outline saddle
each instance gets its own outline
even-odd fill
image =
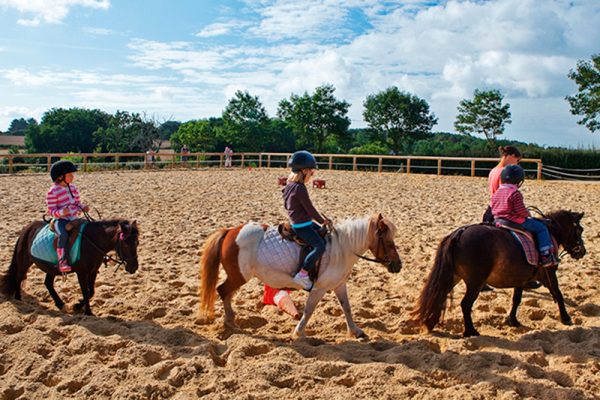
[[[285,222],[279,224],[277,229],[282,239],[294,242],[300,246],[300,250],[298,264],[299,266],[302,265],[305,259],[308,254],[313,248],[305,242],[299,237],[297,235],[289,222]],[[313,282],[317,279],[322,260],[322,256],[316,261],[314,270],[309,273],[310,278]],[[321,237],[325,239],[328,233],[327,227],[325,225],[320,228],[318,232]]]
[[[69,221],[65,227],[65,228],[68,233],[68,237],[67,246],[65,251],[69,251],[75,242],[79,234],[82,224],[87,221],[83,219],[74,219],[76,220]],[[55,227],[55,220],[54,218],[50,221],[49,226],[50,230],[56,234]],[[54,248],[56,249],[58,244],[58,236],[56,235],[55,236],[53,243]]]
[[[505,219],[499,218],[494,220],[494,225],[499,228],[508,230],[513,236],[522,249],[527,262],[531,265],[538,266],[540,262],[540,257],[534,237],[532,233],[523,229],[520,225],[514,223]],[[555,255],[557,255],[556,250],[558,249],[558,245],[554,237],[550,236],[553,243],[554,251]]]
[[[51,223],[46,223],[35,235],[29,250],[32,257],[36,260],[52,265],[57,265],[58,263],[56,248],[57,241],[56,234],[51,227]],[[70,225],[69,238],[65,251],[69,258],[69,263],[74,264],[79,260],[80,254],[82,235],[87,224],[86,220],[79,220]]]

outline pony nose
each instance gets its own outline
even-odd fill
[[[402,265],[401,261],[400,260],[398,261],[391,261],[389,264],[388,268],[389,272],[393,273],[397,273],[401,271]]]

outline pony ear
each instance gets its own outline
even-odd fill
[[[580,212],[582,213],[577,213],[576,212],[575,217],[578,222],[583,218],[584,214],[584,212]]]
[[[387,224],[384,222],[383,218],[379,220],[378,221],[377,226],[379,231],[386,232],[388,228]]]
[[[119,226],[122,232],[126,233],[125,234],[129,233],[130,229],[130,226],[127,221],[121,221],[120,223],[119,221]]]

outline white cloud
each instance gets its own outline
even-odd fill
[[[33,18],[19,19],[16,23],[26,26],[36,26],[40,24],[42,20],[46,23],[61,23],[63,19],[67,16],[71,8],[76,6],[107,10],[110,6],[110,0],[0,0],[0,8],[10,8],[15,9],[21,13],[32,14]]]
[[[240,31],[242,29],[251,25],[250,22],[243,21],[239,20],[232,20],[225,22],[218,22],[205,26],[201,31],[196,34],[196,36],[201,37],[212,37],[225,35],[236,32]]]
[[[116,32],[110,29],[100,28],[88,27],[86,27],[82,30],[86,33],[94,35],[102,36],[106,36],[116,34]]]

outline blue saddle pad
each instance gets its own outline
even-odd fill
[[[57,254],[53,244],[55,233],[50,230],[50,224],[46,224],[36,235],[31,246],[30,253],[34,258],[53,264],[58,264]],[[79,232],[75,241],[69,252],[69,260],[70,264],[75,264],[80,258],[80,253],[81,237],[87,222],[81,224]]]

